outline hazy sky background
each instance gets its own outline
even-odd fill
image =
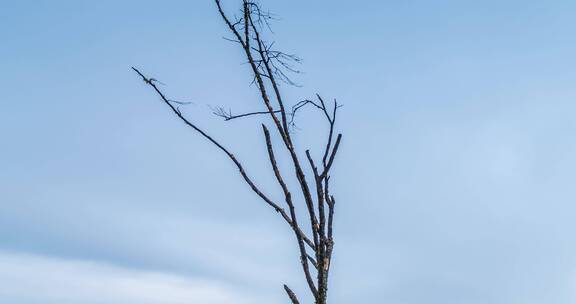
[[[290,105],[317,92],[343,103],[339,126],[345,136],[332,180],[338,202],[331,296],[332,303],[445,304],[567,304],[576,302],[576,186],[576,103],[576,1],[356,1],[265,1],[265,5],[282,17],[274,27],[279,47],[302,56],[304,74],[295,77],[303,88],[285,88]],[[230,160],[176,119],[129,67],[136,66],[167,84],[162,87],[172,98],[193,101],[185,113],[236,152],[254,178],[275,197],[280,196],[267,162],[259,122],[254,119],[226,123],[211,115],[208,105],[227,105],[237,112],[263,109],[238,46],[221,39],[228,33],[210,1],[0,1],[0,297],[0,302],[13,304],[66,303],[93,304],[204,303],[287,303],[281,284],[290,284],[303,299],[305,292],[293,236],[287,226],[245,186]],[[314,115],[302,115],[297,121],[301,130],[295,133],[299,147],[319,150],[325,138],[314,130],[325,121]],[[227,0],[227,8],[235,10],[239,1]]]

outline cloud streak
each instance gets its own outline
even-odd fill
[[[30,303],[67,303],[90,304],[94,303],[125,304],[148,304],[157,303],[174,304],[193,303],[214,304],[243,303],[270,303],[266,299],[240,291],[234,287],[222,282],[161,272],[146,271],[129,269],[91,261],[62,259],[36,255],[0,252],[0,302],[17,304]]]

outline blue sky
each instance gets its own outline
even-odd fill
[[[576,195],[576,119],[576,60],[576,4],[572,1],[367,1],[353,5],[348,1],[294,1],[266,1],[282,18],[274,27],[278,46],[303,58],[302,73],[295,78],[303,88],[284,87],[290,104],[318,93],[343,103],[339,126],[345,136],[333,178],[333,188],[338,199],[335,252],[331,290],[331,303],[448,304],[567,304],[576,302],[576,243],[574,218]],[[0,282],[0,302],[19,304],[46,303],[287,303],[281,285],[288,282],[302,296],[306,291],[298,269],[298,258],[290,230],[246,187],[227,158],[176,120],[129,68],[134,65],[165,83],[164,90],[175,98],[192,101],[185,113],[232,149],[245,163],[251,175],[274,196],[280,195],[268,167],[258,121],[223,122],[210,114],[209,105],[225,105],[238,112],[261,107],[239,48],[221,38],[227,34],[211,0],[198,1],[0,1]],[[299,147],[319,150],[318,116],[301,115],[295,135]],[[235,10],[237,1],[229,0],[225,7]]]

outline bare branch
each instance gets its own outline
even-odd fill
[[[252,116],[265,115],[269,114],[269,111],[259,111],[240,114],[236,115],[232,113],[231,109],[226,110],[225,108],[221,107],[210,107],[214,115],[222,118],[226,121],[230,121],[230,120]],[[292,107],[291,112],[287,114],[291,117],[289,122],[289,126],[295,126],[294,120],[296,115],[299,110],[311,102],[307,100],[299,102]],[[280,110],[274,110],[273,113],[280,113]]]
[[[317,269],[318,269],[318,264],[314,258],[312,256],[308,255],[307,254],[308,259],[313,266]]]
[[[292,223],[292,227],[297,238],[301,257],[301,262],[309,287],[315,295],[317,291],[312,279],[308,265],[308,255],[304,246],[303,235],[300,230],[298,224],[294,204],[292,203],[291,194],[288,189],[288,188],[283,179],[276,162],[269,132],[265,125],[263,123],[262,126],[265,136],[267,148],[271,165],[272,165],[275,176],[283,191],[285,196],[286,202],[289,207]],[[315,242],[313,248],[318,252],[318,246]]]
[[[342,136],[342,134],[338,134],[336,141],[328,162],[324,169],[323,174],[322,172],[321,177],[323,177],[327,175],[331,167],[334,160],[336,154],[338,150]]]
[[[292,303],[293,304],[300,304],[295,294],[288,286],[284,284],[284,288],[290,299]]]
[[[217,107],[219,108],[213,109],[213,114],[224,119],[225,121],[229,121],[235,119],[258,115],[268,115],[270,111],[262,111],[245,113],[237,115],[232,114],[231,110],[226,111],[221,107]],[[274,113],[279,113],[280,111],[275,109]]]
[[[329,203],[329,209],[328,228],[328,238],[332,243],[333,241],[333,223],[334,209],[336,202],[333,196],[330,196]]]
[[[281,214],[284,219],[290,223],[290,219],[284,209],[283,209],[275,203],[259,189],[246,173],[243,166],[232,153],[221,144],[182,115],[181,111],[171,103],[169,99],[160,91],[153,81],[145,76],[136,68],[132,67],[132,68],[143,80],[147,84],[152,87],[166,105],[176,114],[178,118],[201,135],[206,139],[216,146],[222,151],[231,159],[238,169],[241,175],[245,181],[255,193],[277,212]]]
[[[193,103],[191,102],[187,102],[175,100],[170,99],[169,101],[168,99],[169,102],[181,105],[188,105]]]
[[[310,150],[306,150],[306,155],[314,175],[314,179],[316,187],[317,195],[317,201],[319,221],[318,231],[321,245],[325,243],[325,225],[324,202],[324,194],[323,190],[322,179],[319,174],[316,166],[310,154]],[[317,249],[317,259],[320,261],[324,253],[322,248]]]
[[[266,126],[263,123],[262,126],[264,133],[270,162],[273,168],[273,171],[277,180],[283,191],[285,196],[286,202],[290,208],[294,208],[294,206],[291,198],[291,194],[286,184],[283,179],[276,161],[272,144],[270,134]],[[291,226],[297,231],[297,235],[303,239],[311,248],[315,250],[316,248],[304,233],[300,229],[295,219],[292,219]]]

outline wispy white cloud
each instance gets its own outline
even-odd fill
[[[89,261],[64,259],[34,255],[0,252],[0,302],[17,304],[26,303],[66,303],[89,304],[96,303],[149,304],[156,303],[168,304],[201,303],[205,304],[252,303],[271,303],[270,299],[265,299],[258,295],[248,294],[222,282],[200,278],[176,275],[168,273],[137,270],[130,269]]]

